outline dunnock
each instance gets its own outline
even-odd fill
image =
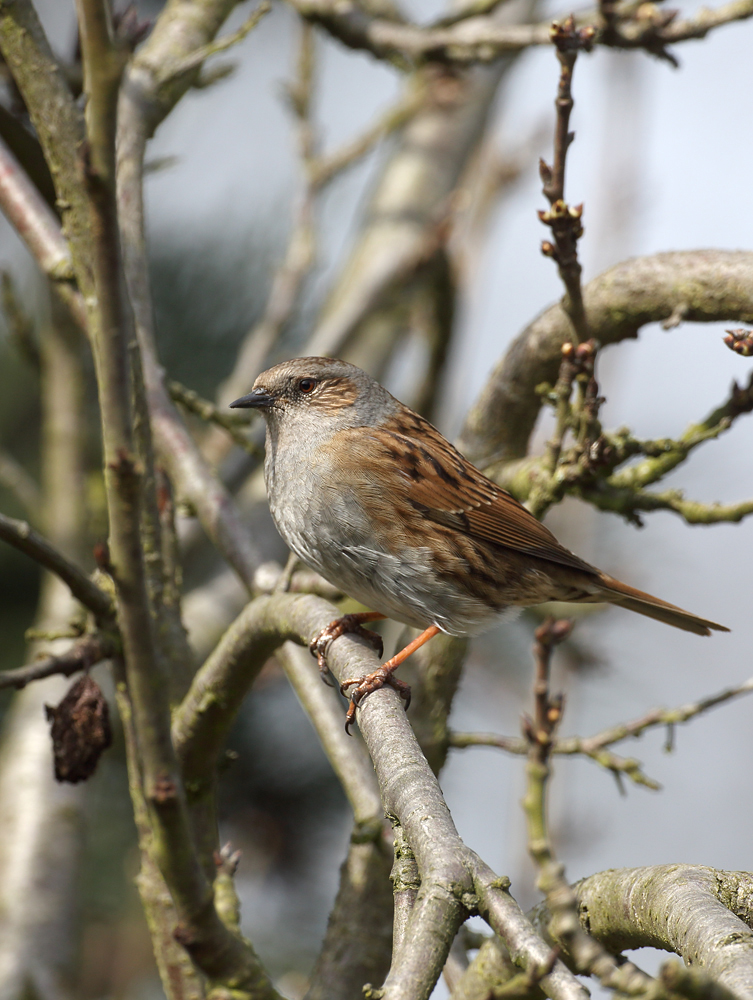
[[[313,357],[284,362],[259,375],[250,393],[229,405],[262,409],[267,425],[265,476],[270,509],[278,530],[291,550],[308,566],[374,611],[340,618],[312,640],[311,647],[324,671],[327,644],[345,631],[362,631],[361,623],[387,617],[424,630],[416,640],[364,680],[346,681],[342,688],[354,687],[346,722],[346,730],[362,697],[388,683],[409,699],[408,687],[392,675],[397,665],[440,630],[452,635],[476,634],[487,628],[508,609],[551,601],[612,603],[699,635],[729,630],[613,579],[570,552],[524,506],[471,465],[429,422],[401,403],[365,372],[341,360]]]

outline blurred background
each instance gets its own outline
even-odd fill
[[[232,75],[183,99],[149,146],[148,225],[161,357],[170,375],[210,399],[231,370],[240,341],[263,313],[271,278],[285,248],[301,183],[293,120],[281,94],[293,71],[299,27],[293,11],[279,4],[248,38],[216,61],[234,65]],[[749,178],[753,152],[753,96],[748,72],[753,24],[741,22],[677,47],[679,71],[640,53],[596,52],[578,59],[566,195],[571,203],[585,202],[585,235],[580,245],[586,281],[625,257],[672,249],[750,248],[752,225]],[[667,512],[647,516],[643,530],[570,501],[547,519],[566,546],[631,584],[731,627],[732,633],[703,640],[613,608],[580,621],[572,645],[557,659],[557,682],[568,694],[562,733],[588,735],[659,705],[683,704],[753,675],[751,644],[753,519],[738,525],[688,527]],[[347,803],[283,674],[272,663],[264,671],[236,725],[222,795],[223,837],[243,852],[238,878],[244,928],[283,992],[300,997],[326,924],[351,826]],[[558,760],[552,802],[556,845],[571,881],[605,868],[676,862],[749,870],[753,803],[742,787],[753,749],[752,703],[742,699],[680,727],[669,755],[660,731],[616,750],[640,758],[662,792],[629,785],[622,796],[611,776],[586,760]],[[558,65],[551,49],[524,52],[502,85],[480,155],[515,165],[516,176],[451,245],[459,288],[453,339],[437,397],[436,422],[452,437],[496,361],[527,322],[562,295],[555,265],[538,252],[544,233],[535,212],[544,205],[535,165],[539,155],[550,157]],[[86,787],[82,886],[76,898],[82,940],[75,977],[75,996],[145,998],[162,995],[133,880],[139,865],[120,740]],[[723,401],[733,378],[746,380],[751,363],[724,348],[721,328],[684,324],[671,332],[646,327],[638,340],[605,350],[599,368],[605,427],[629,426],[640,437],[674,436]],[[461,835],[495,870],[512,877],[512,892],[525,907],[537,900],[519,803],[523,789],[522,762],[487,748],[452,753],[440,781]],[[457,729],[518,733],[520,714],[530,704],[532,618],[523,617],[474,641],[450,723]],[[316,34],[315,123],[328,151],[356,135],[399,96],[401,75],[365,54],[349,51]],[[366,200],[390,146],[390,139],[333,183],[317,207],[318,260],[285,338],[284,353],[297,354],[362,221]],[[16,332],[0,334],[0,435],[3,449],[36,477],[39,425],[38,378]],[[743,416],[729,433],[703,447],[665,483],[701,501],[734,501],[753,495],[751,420]],[[0,669],[24,663],[23,631],[34,618],[39,583],[34,565],[4,545],[0,550]],[[36,324],[45,322],[45,299],[33,265],[5,220],[0,220],[0,266],[11,274],[20,300]],[[56,51],[68,60],[75,46],[73,2],[39,0],[37,5]],[[221,571],[185,519],[187,591]],[[258,503],[248,512],[267,557],[284,562],[285,553]],[[398,352],[384,378],[394,392],[404,391],[412,354]],[[441,12],[431,0],[411,0],[407,12],[423,21]],[[0,511],[22,516],[15,496],[0,488]],[[187,598],[186,625],[198,634],[202,617]],[[243,600],[231,581],[226,587],[229,609]],[[244,4],[224,30],[237,26],[249,13]],[[161,5],[141,3],[141,17],[155,16]],[[96,420],[91,421],[89,449],[96,455]],[[536,437],[540,447],[550,425],[544,417]],[[542,17],[570,11],[549,3]],[[91,534],[105,533],[94,518]]]

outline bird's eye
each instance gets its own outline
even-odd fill
[[[298,384],[298,388],[301,393],[307,394],[311,393],[317,384],[316,379],[310,378],[305,378],[300,380]]]

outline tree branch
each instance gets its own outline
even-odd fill
[[[681,303],[688,322],[714,322],[722,320],[753,322],[753,252],[741,251],[700,250],[657,254],[623,262],[591,281],[584,290],[584,303],[591,335],[603,346],[636,336],[643,325],[667,319]],[[480,466],[507,463],[524,457],[542,402],[534,389],[543,382],[554,383],[560,366],[562,344],[570,339],[569,323],[559,304],[548,308],[517,337],[493,372],[465,422],[459,444],[464,453]]]
[[[81,292],[86,296],[91,292],[91,250],[88,201],[80,181],[80,153],[85,131],[83,114],[76,104],[60,66],[55,58],[30,0],[17,0],[0,5],[0,50],[22,95],[51,173],[74,268]],[[77,304],[74,311],[77,318],[84,318]]]
[[[327,931],[311,978],[306,1000],[349,1000],[359,994],[365,981],[381,982],[389,967],[393,944],[392,927],[393,900],[389,882],[390,852],[379,791],[371,762],[361,741],[347,736],[342,725],[342,703],[334,689],[322,683],[322,678],[308,650],[288,642],[278,649],[276,655],[315,729],[324,750],[346,794],[354,814],[354,824],[346,857],[341,868],[339,890],[328,921]]]
[[[442,968],[456,931],[481,887],[486,912],[493,913],[495,928],[503,934],[517,963],[524,967],[544,968],[550,957],[549,949],[537,938],[518,906],[493,874],[460,840],[436,780],[416,742],[397,695],[390,688],[366,699],[359,711],[359,725],[375,767],[385,810],[399,818],[416,858],[423,885],[406,931],[412,946],[396,955],[384,989],[385,1000],[402,1000],[428,996]],[[277,644],[289,639],[304,645],[337,615],[335,607],[315,597],[279,593],[258,599],[247,609],[247,623],[263,643]],[[338,680],[365,675],[375,669],[378,661],[373,651],[358,638],[345,635],[331,644],[328,665]],[[194,688],[179,711],[181,732],[187,734],[180,743],[182,759],[193,759],[197,746],[213,747],[216,736]],[[558,963],[544,981],[554,1000],[585,1000],[581,985]],[[225,689],[216,685],[211,696],[211,713],[220,712],[225,728],[231,716],[221,706]],[[235,671],[227,688],[235,683]],[[447,885],[455,887],[448,897]]]
[[[370,13],[358,4],[345,8],[329,0],[290,0],[298,12],[350,48],[368,51],[377,58],[392,61],[403,68],[430,59],[459,63],[490,62],[505,54],[550,43],[549,24],[503,25],[486,15],[471,16],[451,25],[426,28]],[[672,18],[652,16],[648,11],[636,14],[634,5],[624,4],[618,29],[605,34],[597,40],[610,47],[631,49],[639,48],[668,59],[676,65],[676,60],[665,51],[668,44],[704,37],[712,28],[753,16],[752,0],[733,0],[713,11],[701,10],[695,17],[672,23]],[[579,24],[600,23],[599,11],[581,11],[578,17]]]
[[[16,520],[0,514],[0,538],[26,554],[58,576],[69,588],[74,596],[99,619],[111,622],[114,612],[114,607],[111,597],[91,580],[81,569],[68,559],[25,521]]]
[[[178,496],[195,510],[205,531],[248,588],[252,590],[254,572],[262,560],[230,494],[213,475],[167,394],[154,343],[152,303],[146,254],[143,195],[143,161],[147,139],[191,85],[197,71],[172,76],[168,70],[211,41],[234,5],[234,0],[215,0],[203,4],[200,9],[180,4],[167,5],[150,36],[128,66],[120,96],[118,115],[118,201],[126,277],[142,356],[145,383],[156,448]]]
[[[83,298],[73,284],[74,275],[69,245],[61,233],[59,220],[0,137],[0,207],[29,250],[44,274],[51,280],[52,286],[68,307],[82,330],[87,328],[86,309]]]
[[[9,688],[21,689],[31,682],[58,674],[68,677],[80,671],[88,669],[103,660],[112,657],[116,651],[116,646],[111,637],[105,634],[98,633],[83,637],[64,653],[43,658],[20,668],[0,672],[0,689]]]
[[[625,774],[638,783],[654,788],[660,787],[643,774],[639,762],[631,758],[622,758],[606,752],[606,748],[628,738],[636,738],[649,729],[666,726],[671,737],[675,725],[682,724],[711,709],[743,695],[753,692],[753,676],[743,683],[728,688],[699,700],[674,708],[666,709],[656,708],[631,721],[617,724],[589,737],[572,736],[554,738],[551,747],[551,754],[571,756],[584,755],[611,771]],[[517,755],[526,755],[530,746],[526,739],[486,733],[469,733],[451,732],[448,736],[449,746],[461,749],[474,746],[492,746]]]
[[[560,277],[565,287],[563,307],[572,324],[575,343],[585,343],[589,338],[588,324],[583,305],[581,282],[581,267],[577,253],[577,243],[583,232],[581,220],[583,206],[570,207],[565,200],[565,177],[567,153],[575,135],[569,131],[569,122],[574,103],[572,95],[572,79],[579,50],[590,51],[597,31],[591,25],[581,29],[575,27],[574,17],[570,16],[562,23],[554,22],[551,29],[551,39],[556,48],[560,69],[557,97],[555,101],[556,117],[553,165],[549,167],[542,158],[539,162],[539,170],[543,185],[543,192],[550,204],[549,211],[538,212],[540,220],[550,228],[554,244],[547,241],[542,242],[542,252],[556,261]]]
[[[263,458],[265,449],[243,433],[243,428],[248,428],[251,422],[247,416],[240,416],[234,413],[229,414],[220,410],[210,401],[205,399],[175,380],[171,380],[167,387],[172,399],[203,420],[214,424],[226,431],[233,441],[251,455],[257,458]]]
[[[746,1000],[753,998],[753,911],[749,902],[753,896],[753,877],[749,873],[721,872],[699,866],[664,865],[633,869],[614,869],[585,878],[573,887],[577,900],[581,924],[612,953],[618,954],[627,949],[650,947],[673,951],[682,957],[692,968],[700,971],[705,981],[702,994],[692,994],[677,990],[683,996],[725,997]],[[542,903],[533,913],[534,924],[542,929],[550,917]]]

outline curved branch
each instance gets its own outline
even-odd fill
[[[111,619],[114,615],[114,605],[111,597],[91,580],[84,572],[24,521],[17,520],[0,514],[0,538],[26,554],[58,576],[69,588],[72,594],[99,619]]]
[[[657,254],[625,261],[591,281],[583,291],[590,332],[603,346],[637,336],[641,327],[650,322],[665,321],[677,315],[690,322],[711,322],[727,320],[753,322],[753,251],[698,250]],[[524,457],[542,403],[534,390],[541,382],[555,382],[561,358],[560,347],[571,336],[568,321],[559,304],[553,306],[540,315],[520,334],[498,364],[465,422],[459,445],[466,455],[481,466]]]
[[[585,928],[611,952],[617,954],[626,949],[650,947],[672,951],[682,956],[689,965],[700,968],[714,982],[728,989],[740,1000],[753,998],[753,888],[753,874],[721,871],[698,866],[666,865],[641,868],[611,870],[594,875],[576,884],[581,921]],[[542,930],[550,918],[548,912],[540,905],[535,911],[535,922]]]

